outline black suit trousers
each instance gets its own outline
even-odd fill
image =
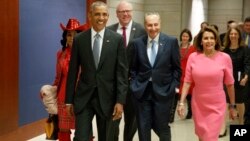
[[[135,110],[134,103],[132,102],[132,98],[131,96],[132,94],[130,90],[129,89],[127,95],[126,100],[126,104],[124,106],[124,126],[123,141],[133,141],[133,138],[137,130],[137,125],[136,121]],[[114,132],[110,134],[114,134],[114,141],[118,141],[119,139],[119,127],[121,120],[122,119],[116,120],[118,121],[113,122],[114,126]]]
[[[154,131],[158,136],[160,140],[161,141],[171,141],[171,132],[169,124],[170,114],[170,110],[174,99],[173,98],[166,100],[163,98],[159,99],[159,97],[157,97],[153,91],[152,84],[150,81],[141,99],[137,99],[136,97],[132,98],[136,108],[136,115],[138,126],[139,141],[151,141],[151,129],[155,130]]]
[[[101,141],[112,141],[113,136],[111,136],[114,128],[111,123],[113,122],[112,117],[113,116],[107,117],[106,117],[102,111],[99,100],[97,92],[97,90],[96,89],[91,99],[83,110],[75,115],[75,134],[74,141],[90,141],[92,138],[93,133],[92,128],[92,121],[95,115],[96,117],[96,122],[98,133],[98,140]]]

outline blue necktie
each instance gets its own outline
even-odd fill
[[[96,68],[98,68],[99,59],[100,49],[100,35],[97,33],[95,36],[95,38],[93,46],[93,54]]]
[[[150,63],[152,67],[154,64],[157,52],[156,51],[156,42],[153,40],[151,40],[152,45],[151,49],[151,53],[150,56],[151,54],[150,59]]]

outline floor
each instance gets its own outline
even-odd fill
[[[175,119],[175,120],[171,125],[170,123],[172,136],[172,141],[198,141],[198,139],[194,133],[193,119],[185,120],[187,119],[180,119],[176,114]],[[45,141],[45,134],[43,134],[41,135],[36,137],[29,140],[27,141]],[[119,137],[119,141],[122,141],[123,132],[122,128],[124,124],[123,119],[120,125],[120,127],[121,133]],[[229,131],[226,136],[222,138],[218,138],[220,139],[217,141],[229,141]],[[152,132],[152,141],[157,141],[159,140],[157,136],[155,135],[153,131]],[[96,135],[96,131],[95,122],[93,122],[94,126],[94,134],[96,138],[95,137],[94,141],[98,141],[98,139]],[[137,133],[134,137],[133,141],[139,141]],[[95,121],[94,119],[93,121]]]

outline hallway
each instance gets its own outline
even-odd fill
[[[198,141],[198,139],[194,133],[193,119],[185,120],[181,120],[176,114],[175,118],[176,117],[175,121],[171,124],[170,123],[172,136],[172,141]],[[45,134],[43,134],[41,135],[36,137],[29,140],[27,141],[45,141]],[[224,137],[219,139],[219,141],[229,141],[229,130],[228,128],[227,136]],[[97,135],[96,132],[96,126],[94,121],[94,133],[95,137],[94,141],[98,141]],[[153,131],[152,132],[152,141],[157,141],[159,140],[157,136],[155,135]],[[119,141],[120,141],[124,140],[122,138],[123,134],[123,130],[120,131]],[[139,141],[138,136],[137,134],[136,134],[133,141]],[[122,129],[121,126],[122,128],[124,124],[123,119],[120,125],[120,129]],[[96,119],[92,120],[95,121],[95,120]]]

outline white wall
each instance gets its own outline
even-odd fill
[[[227,21],[230,20],[240,21],[242,20],[243,8],[243,0],[209,0],[208,5],[208,20],[210,24],[216,24],[219,28],[219,32],[221,33],[226,32],[227,28]]]

